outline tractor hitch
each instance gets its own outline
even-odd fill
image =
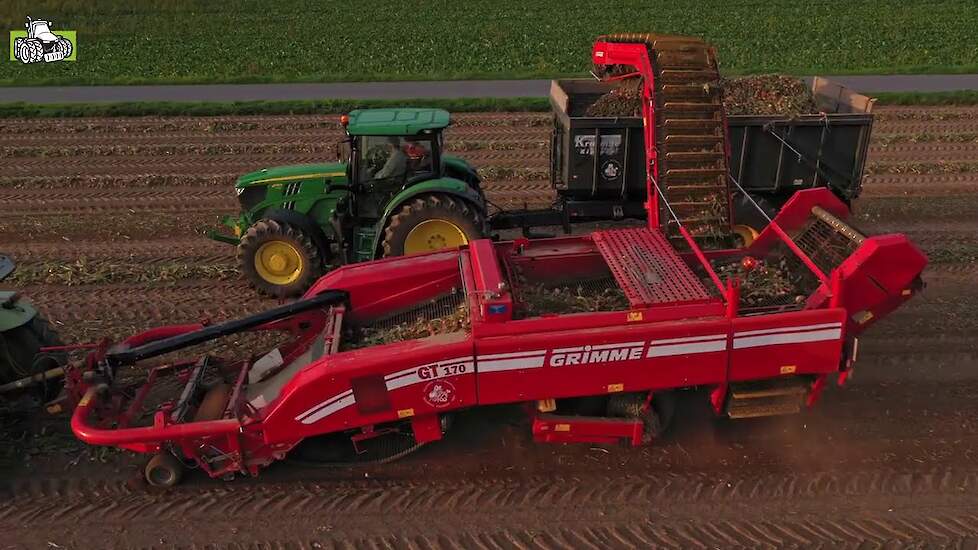
[[[207,237],[215,241],[236,246],[240,243],[240,240],[244,230],[241,228],[248,227],[247,220],[241,219],[244,217],[224,215],[220,217],[219,222],[222,225],[230,229],[232,233],[230,235],[217,230],[209,230],[204,233]]]

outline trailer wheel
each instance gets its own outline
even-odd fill
[[[165,452],[153,456],[147,464],[144,470],[144,474],[147,481],[151,486],[165,488],[174,487],[182,478],[184,467],[178,458],[171,453]]]
[[[322,262],[319,251],[311,237],[301,229],[293,225],[269,219],[262,219],[251,226],[242,237],[237,249],[237,256],[243,272],[254,287],[263,293],[278,298],[297,296],[304,292],[322,273]]]
[[[404,204],[396,214],[392,215],[385,229],[382,246],[384,257],[405,255],[457,247],[468,243],[483,236],[484,220],[482,214],[463,200],[444,194],[433,194],[416,198]]]

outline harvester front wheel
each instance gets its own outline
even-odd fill
[[[484,219],[481,213],[475,208],[463,200],[444,194],[432,194],[416,198],[405,203],[390,219],[385,229],[382,246],[385,257],[419,253],[461,246],[483,236]]]
[[[279,298],[297,296],[304,292],[322,273],[323,268],[320,252],[310,236],[300,228],[290,224],[269,219],[263,219],[251,226],[242,237],[237,250],[237,256],[243,272],[256,289],[265,294]]]
[[[676,399],[673,392],[655,392],[652,397],[651,407],[646,408],[645,403],[647,398],[645,393],[621,393],[612,395],[608,401],[607,410],[608,416],[612,417],[640,419],[644,424],[643,442],[648,443],[663,436],[670,429],[675,413]]]
[[[147,481],[151,486],[163,488],[167,488],[172,487],[179,483],[182,478],[184,467],[180,460],[175,456],[168,452],[163,452],[152,457],[145,467],[144,474]]]

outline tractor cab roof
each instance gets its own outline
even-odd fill
[[[383,109],[371,109],[355,110],[349,113],[349,120],[346,130],[351,135],[396,135],[400,136],[415,135],[427,131],[440,130],[450,125],[450,116],[448,112],[442,109],[422,108],[385,108]]]

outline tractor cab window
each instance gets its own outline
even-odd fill
[[[432,172],[432,145],[430,136],[409,137],[391,136],[364,136],[362,143],[362,160],[360,164],[359,180],[364,183],[382,180],[392,180],[400,182],[407,182],[419,176],[428,175]]]

